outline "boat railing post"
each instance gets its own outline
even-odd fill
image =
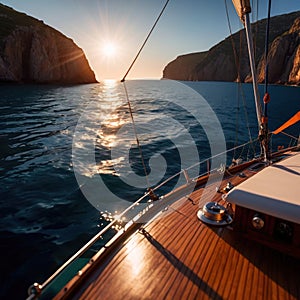
[[[186,169],[184,169],[182,170],[185,177],[186,181],[187,184],[191,182],[191,180],[188,173]]]

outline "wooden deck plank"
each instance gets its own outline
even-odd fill
[[[184,251],[180,253],[179,251],[178,256],[178,267],[181,271],[177,273],[176,279],[174,281],[170,286],[168,295],[172,298],[174,294],[179,295],[180,291],[185,289],[185,284],[188,283],[188,279],[190,276],[191,270],[189,261],[184,258],[188,257],[192,260],[196,254],[196,252],[193,248],[193,240],[194,239],[195,240],[198,238],[198,227],[196,226],[192,226],[193,230],[192,235],[190,235],[194,238],[190,240],[186,239],[185,236],[183,237],[186,241],[187,244]],[[176,282],[180,282],[180,286],[176,286]],[[183,262],[185,262],[184,266]]]
[[[293,259],[261,245],[251,246],[251,241],[240,240],[236,238],[232,231],[225,228],[211,228],[200,222],[196,215],[197,211],[204,203],[206,197],[200,198],[204,189],[198,189],[183,201],[180,207],[171,205],[166,213],[146,226],[145,231],[134,234],[122,247],[118,253],[110,256],[104,268],[99,269],[86,285],[87,290],[78,293],[75,298],[86,299],[217,299],[299,299],[300,295],[300,284],[299,280],[300,268],[300,261]],[[234,184],[244,179],[234,174],[223,181],[221,187],[225,187],[228,181]],[[205,192],[215,193],[214,188],[207,188]],[[213,198],[220,198],[222,194],[218,193]]]
[[[195,263],[194,272],[201,280],[201,285],[192,285],[190,292],[187,296],[192,298],[198,295],[203,295],[204,292],[208,297],[214,294],[213,298],[220,298],[215,288],[211,284],[208,279],[207,275],[209,271],[210,255],[210,251],[214,252],[217,246],[217,239],[214,238],[214,233],[208,228],[204,228],[207,230],[203,230],[198,238],[203,240],[204,245],[202,246],[203,252],[199,254],[198,261]]]
[[[185,223],[187,223],[184,227],[180,227],[178,225],[178,219],[171,219],[171,220],[173,224],[169,225],[173,227],[175,226],[179,227],[179,229],[178,234],[174,235],[181,238],[179,240],[174,238],[167,243],[164,239],[162,239],[158,242],[157,240],[153,240],[153,243],[156,243],[156,247],[158,244],[162,251],[164,251],[168,248],[169,249],[166,253],[166,256],[169,256],[169,258],[173,263],[173,268],[169,268],[169,271],[166,277],[167,277],[168,281],[169,281],[171,277],[169,276],[177,276],[173,269],[174,268],[178,268],[179,261],[178,258],[180,255],[179,253],[177,257],[173,256],[173,252],[176,252],[178,249],[178,245],[183,244],[184,244],[181,251],[183,252],[186,251],[187,243],[189,241],[185,241],[183,233],[188,230],[189,230],[189,226],[188,222]],[[163,290],[162,289],[160,293],[161,294],[167,293],[168,292]],[[166,286],[164,286],[167,290],[171,288],[165,285]],[[155,239],[155,233],[152,238]],[[150,229],[150,234],[152,234],[152,232]],[[164,246],[165,244],[167,248]]]

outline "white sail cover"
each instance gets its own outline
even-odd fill
[[[250,13],[251,11],[250,0],[232,0],[233,3],[235,7],[236,11],[242,22],[244,21],[243,18],[243,17],[246,13]]]
[[[244,207],[282,219],[300,224],[300,153],[299,153],[270,166],[269,166],[231,190],[227,195],[227,201],[238,205]]]

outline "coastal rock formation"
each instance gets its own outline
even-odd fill
[[[178,80],[209,81],[233,81],[248,82],[252,80],[250,73],[250,68],[248,60],[248,52],[246,43],[245,32],[241,30],[214,46],[209,51],[189,54],[179,56],[165,67],[163,71],[163,78]],[[268,60],[269,62],[269,82],[279,84],[300,85],[300,11],[294,13],[278,16],[271,18],[270,29],[270,39]],[[258,77],[259,82],[264,82],[264,77],[265,62],[264,55],[264,44],[266,20],[262,20],[252,25],[255,43],[256,61]]]
[[[207,53],[208,52],[201,52],[199,53],[195,53],[184,55],[178,56],[173,62],[169,63],[165,69],[164,70],[164,78],[171,78],[175,80],[192,80],[192,73],[195,68],[205,57]],[[180,70],[179,72],[177,71]]]
[[[271,44],[269,53],[268,57],[269,67],[269,81],[273,83],[281,83],[296,84],[300,85],[300,17],[294,21],[292,26],[289,31],[284,34],[277,37]],[[262,83],[264,79],[265,59],[263,56],[260,61],[258,68],[258,80]]]
[[[28,83],[46,83],[73,84],[92,83],[97,82],[94,73],[91,69],[83,51],[70,39],[65,36],[61,33],[40,21],[0,4],[0,81],[5,82]]]

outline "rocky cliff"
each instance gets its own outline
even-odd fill
[[[283,34],[274,39],[270,47],[268,58],[269,66],[269,81],[272,83],[283,83],[289,84],[300,85],[300,17],[297,17],[294,22],[290,29]],[[260,60],[258,67],[258,79],[260,83],[264,81],[265,60],[263,56]]]
[[[41,21],[18,12],[6,6],[0,4],[0,81],[4,82],[31,83],[48,83],[71,84],[93,83],[97,82],[94,73],[91,69],[83,51],[70,39],[51,27],[46,25]]]
[[[179,56],[173,61],[168,64],[163,71],[163,78],[179,80],[208,81],[236,81],[247,82],[251,81],[250,68],[248,60],[248,54],[244,30],[241,30],[210,49],[209,51],[189,54]],[[269,54],[268,58],[269,64],[269,82],[271,83],[300,85],[300,12],[296,12],[289,14],[273,17],[270,24],[270,35]],[[252,25],[252,29],[254,37],[258,78],[260,82],[264,82],[264,70],[265,66],[264,51],[265,30],[266,20],[262,20]]]

